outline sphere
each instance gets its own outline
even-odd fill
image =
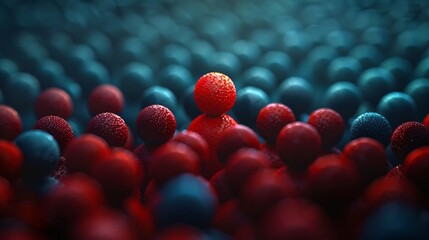
[[[329,87],[326,91],[324,98],[324,106],[333,110],[339,113],[343,117],[344,121],[348,121],[357,111],[362,101],[362,95],[361,91],[355,84],[348,82],[337,82]]]
[[[174,115],[168,108],[161,105],[151,105],[141,110],[137,118],[136,126],[139,137],[146,143],[150,145],[158,145],[162,144],[166,142],[172,138],[176,130],[176,120]]]
[[[385,147],[389,144],[392,133],[392,129],[388,121],[385,117],[380,114],[372,112],[368,112],[363,114],[362,114],[355,119],[352,123],[350,129],[350,136],[351,140],[362,137],[368,137],[376,140],[383,144]]]
[[[318,109],[311,113],[307,122],[309,124],[316,128],[320,135],[322,141],[322,145],[324,149],[329,149],[331,148],[340,141],[344,133],[345,128],[345,124],[341,116],[335,111],[331,109],[326,108]]]
[[[28,111],[32,110],[34,104],[40,92],[40,85],[37,79],[30,74],[22,73],[17,73],[13,75],[5,85],[3,89],[4,101],[5,103],[18,111]]]
[[[406,177],[412,181],[419,189],[421,191],[426,194],[428,193],[429,182],[429,178],[427,173],[429,169],[429,146],[424,146],[415,149],[408,154],[403,164],[403,170]]]
[[[259,133],[265,140],[268,144],[275,145],[278,135],[281,130],[284,126],[288,124],[296,121],[295,116],[292,110],[288,107],[280,103],[270,103],[261,109],[259,113],[256,121],[256,125]]]
[[[429,78],[429,57],[425,57],[427,58],[424,58],[420,61],[415,70],[415,71],[414,75],[419,78]]]
[[[358,60],[352,57],[339,57],[332,60],[330,64],[327,71],[328,79],[330,83],[334,83],[342,81],[355,83],[358,77],[361,73],[362,69],[361,65]]]
[[[267,51],[262,57],[260,61],[260,65],[266,68],[272,72],[275,75],[276,79],[285,79],[289,77],[294,67],[294,65],[291,58],[285,52],[279,51]]]
[[[200,161],[200,162],[207,161],[207,160],[209,156],[209,146],[205,139],[199,134],[198,133],[186,130],[184,130],[180,132],[174,135],[174,136],[171,140],[172,142],[176,142],[185,144],[198,154]]]
[[[124,107],[124,98],[122,92],[116,87],[112,85],[108,84],[104,84],[96,87],[91,93],[88,99],[88,106],[90,113],[94,116],[98,114],[106,112],[110,112],[116,114],[120,114]]]
[[[17,111],[14,109],[8,106],[4,105],[0,105],[0,139],[3,139],[11,141],[13,140],[21,133],[22,129],[22,124],[21,119]]]
[[[382,97],[391,92],[396,88],[395,83],[393,75],[387,70],[383,68],[370,68],[361,74],[357,82],[357,83],[363,94],[364,100],[368,101],[371,104],[375,105],[379,102]]]
[[[382,98],[378,104],[377,108],[377,112],[386,117],[390,124],[393,129],[395,129],[404,122],[411,121],[415,120],[417,113],[417,108],[416,103],[412,97],[407,94],[399,92],[392,92],[387,94]]]
[[[414,99],[417,109],[417,117],[422,118],[427,114],[429,113],[429,104],[427,104],[429,101],[429,78],[419,78],[412,81],[407,85],[405,89],[405,93],[412,97]]]
[[[194,94],[194,98],[197,105],[200,110],[204,113],[209,115],[218,116],[223,114],[229,111],[233,106],[235,102],[236,98],[236,91],[235,86],[232,80],[227,76],[221,73],[216,72],[212,72],[202,76],[197,82],[195,86]]]
[[[238,91],[237,100],[234,106],[233,111],[239,123],[250,127],[254,129],[256,128],[256,120],[259,112],[263,107],[269,103],[269,98],[267,94],[263,91],[257,88],[253,87],[245,87]]]
[[[403,162],[409,153],[413,150],[422,146],[429,145],[429,129],[422,124],[418,122],[405,122],[395,129],[392,135],[390,145],[391,143],[391,148],[393,152],[399,161]]]
[[[56,116],[45,116],[38,120],[33,127],[33,129],[37,129],[48,132],[50,134],[54,137],[59,146],[61,150],[61,152],[63,152],[68,144],[73,140],[74,136],[73,132],[70,126],[67,121],[60,117]]]
[[[296,77],[292,77],[287,79],[280,85],[279,90],[279,102],[291,108],[297,118],[299,118],[303,113],[307,113],[313,104],[314,98],[314,90],[308,81],[302,78]]]
[[[276,79],[273,73],[269,70],[265,68],[261,67],[253,67],[248,69],[244,72],[242,77],[239,83],[241,87],[246,87],[251,86],[262,90],[268,95],[270,95],[274,90],[277,84],[276,83]]]
[[[165,69],[161,70],[160,85],[172,91],[177,99],[182,99],[185,91],[188,87],[194,83],[193,77],[187,68],[180,65],[168,65]]]
[[[4,140],[0,140],[0,176],[6,178],[9,182],[13,182],[18,179],[21,173],[23,162],[23,153],[17,145],[11,142]]]
[[[397,57],[392,57],[382,62],[381,67],[388,70],[394,77],[395,81],[396,89],[398,91],[402,91],[406,87],[409,82],[412,75],[412,71],[413,67],[408,61],[403,58]]]
[[[238,124],[228,128],[223,131],[219,137],[219,141],[218,148],[217,152],[218,158],[222,163],[226,163],[230,156],[237,151],[242,148],[250,148],[259,149],[259,142],[257,134],[251,129],[243,125]]]
[[[50,88],[43,91],[38,97],[36,101],[35,112],[38,119],[47,116],[52,115],[60,117],[64,119],[68,119],[71,115],[73,111],[73,103],[71,99],[69,94],[63,90],[58,88]]]
[[[351,50],[350,55],[358,61],[362,67],[362,69],[366,69],[378,66],[381,61],[382,61],[383,57],[383,55],[381,51],[376,47],[372,45],[368,45],[364,44],[363,45],[359,45],[355,47]]]
[[[132,62],[123,67],[122,72],[120,78],[120,88],[127,101],[134,102],[138,102],[141,98],[143,92],[154,84],[154,78],[152,70],[149,66],[136,62]]]
[[[168,89],[164,87],[158,86],[152,86],[144,91],[142,96],[141,99],[141,103],[140,105],[142,109],[151,105],[162,105],[172,110],[176,109],[177,104],[177,100],[174,94]]]
[[[116,114],[106,112],[108,113],[102,113],[95,116],[90,120],[87,126],[86,133],[94,134],[102,138],[111,146],[123,147],[126,143],[128,138],[128,128],[124,120]]]

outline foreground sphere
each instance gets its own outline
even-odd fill
[[[389,143],[392,132],[392,129],[388,121],[385,117],[380,114],[372,112],[368,112],[363,114],[362,114],[355,119],[352,123],[350,130],[351,140],[362,137],[367,137],[375,139],[381,143],[386,147]]]

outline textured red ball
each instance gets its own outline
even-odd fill
[[[205,139],[199,134],[198,133],[186,130],[183,130],[175,135],[170,141],[182,143],[187,145],[199,155],[200,161],[206,161],[209,155],[209,146]]]
[[[4,177],[11,182],[17,180],[20,175],[21,168],[23,163],[23,155],[21,151],[14,143],[4,140],[0,140],[0,176]]]
[[[416,149],[409,153],[406,158],[403,164],[403,171],[406,176],[414,183],[418,186],[420,190],[427,194],[429,193],[429,146],[425,146]]]
[[[233,106],[235,102],[236,98],[236,90],[235,86],[233,82],[229,77],[224,74],[216,72],[212,72],[204,75],[198,80],[195,86],[194,93],[194,98],[197,105],[200,110],[204,113],[209,115],[218,116],[223,114],[229,111]]]
[[[319,134],[317,130],[312,126],[308,124],[301,122],[296,122],[285,125],[279,134],[277,139],[276,148],[280,156],[287,166],[291,171],[300,171],[304,170],[317,158],[320,153],[322,149],[322,142]]]
[[[122,112],[124,105],[124,97],[121,91],[116,87],[112,85],[108,84],[104,84],[97,87],[93,90],[88,99],[88,106],[90,113],[94,116],[101,113],[108,112],[119,114]]]
[[[237,124],[233,118],[226,114],[224,114],[218,117],[212,117],[208,115],[203,114],[194,119],[189,125],[188,130],[195,132],[199,134],[205,139],[209,146],[209,157],[206,162],[203,162],[202,168],[203,174],[206,178],[210,179],[214,174],[222,168],[222,164],[220,162],[217,157],[217,151],[219,142],[219,138],[223,131],[229,127],[233,126]]]
[[[37,129],[45,131],[52,135],[55,139],[60,147],[63,153],[66,147],[74,138],[73,130],[72,129],[68,122],[64,119],[60,117],[50,115],[52,116],[47,116],[43,117],[37,121],[33,127],[33,129]]]
[[[141,110],[138,116],[137,121],[137,132],[140,138],[147,144],[154,145],[158,145],[162,144],[166,142],[172,138],[176,130],[176,120],[174,115],[167,107],[160,105],[151,105]]]
[[[259,149],[259,145],[260,145],[257,134],[251,129],[244,125],[238,124],[225,129],[219,137],[218,153],[218,157],[221,162],[225,163],[231,155],[241,148],[250,148]]]
[[[50,88],[43,91],[39,96],[36,101],[35,112],[38,119],[47,116],[51,115],[58,116],[67,120],[71,115],[73,111],[73,103],[68,93],[61,89],[57,88]]]
[[[280,103],[271,103],[261,109],[256,120],[257,128],[261,136],[271,145],[275,144],[279,133],[284,126],[288,124],[296,121],[295,116],[292,110],[287,106]]]
[[[87,126],[86,132],[99,136],[105,140],[110,146],[118,147],[122,147],[126,144],[128,137],[128,128],[124,120],[119,116],[113,113],[102,113],[95,116],[90,120]]]
[[[104,160],[111,155],[111,150],[109,146],[105,140],[95,135],[91,134],[84,134],[70,142],[65,151],[64,156],[67,169],[70,173],[77,172],[90,173],[95,163]]]
[[[19,115],[16,110],[8,106],[4,105],[0,105],[0,139],[3,139],[11,141],[15,139],[21,132],[22,130],[22,126],[21,119]]]
[[[309,124],[316,128],[320,135],[322,142],[323,148],[328,150],[340,141],[344,133],[345,125],[343,120],[340,114],[335,111],[331,109],[325,108],[321,108],[323,109],[318,109],[311,113],[307,122]]]
[[[348,143],[344,148],[342,153],[342,157],[347,161],[352,162],[356,167],[359,173],[362,185],[365,186],[377,178],[381,177],[387,173],[388,163],[388,159],[383,145],[377,141],[371,138],[358,138]]]
[[[422,146],[429,145],[429,129],[422,124],[418,122],[406,122],[397,127],[393,133],[391,140],[391,148],[393,152],[399,161],[403,162],[408,154],[413,150]]]
[[[173,178],[181,174],[186,173],[191,173],[195,175],[199,174],[201,170],[199,158],[197,154],[189,147],[183,143],[169,142],[157,149],[153,154],[151,159],[149,163],[149,171],[152,178],[158,186],[161,186],[168,181]]]

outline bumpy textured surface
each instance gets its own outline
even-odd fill
[[[380,114],[373,112],[369,112],[362,114],[355,119],[352,123],[350,130],[351,140],[362,137],[367,137],[372,138],[378,141],[384,145],[384,147],[388,145],[392,134],[392,130],[390,125],[388,121],[385,117]]]
[[[93,90],[88,100],[88,106],[90,113],[94,116],[101,113],[108,112],[119,114],[122,112],[124,105],[124,98],[122,92],[116,87],[112,85],[108,84],[104,84],[99,86]]]
[[[402,124],[397,128],[395,130],[392,136],[391,141],[391,147],[393,152],[401,163],[411,151],[417,148],[422,146],[429,145],[429,129],[422,124],[417,122],[407,122]]]
[[[286,125],[296,120],[293,111],[287,106],[280,103],[272,103],[262,108],[258,115],[256,122],[258,130],[261,136],[265,139],[268,144],[275,145],[277,137],[282,128]]]
[[[341,116],[335,111],[331,109],[326,108],[322,108],[317,110],[310,114],[309,118],[307,122],[311,125],[316,128],[319,133],[322,140],[322,144],[324,149],[328,149],[333,147],[337,143],[341,140],[345,129],[345,125],[343,120]]]
[[[117,115],[113,113],[102,113],[93,117],[89,122],[86,131],[87,133],[91,133],[101,137],[111,146],[123,147],[126,143],[128,138],[128,128],[125,122],[122,118]]]
[[[61,89],[57,88],[49,88],[42,92],[39,96],[36,101],[35,112],[38,119],[47,116],[51,115],[58,116],[62,118],[67,119],[71,116],[73,109],[73,103],[68,93]]]
[[[232,80],[227,76],[221,73],[212,72],[202,76],[197,82],[195,86],[194,94],[194,98],[197,105],[200,110],[204,113],[209,115],[218,116],[225,113],[230,110],[233,106],[235,102],[236,98],[236,91],[235,86]]]
[[[15,109],[5,105],[0,105],[0,139],[13,140],[19,135],[22,129],[22,125],[20,117]]]
[[[73,140],[74,137],[73,132],[70,126],[67,121],[60,117],[56,116],[45,116],[37,121],[33,127],[33,129],[37,129],[45,131],[52,135],[55,139],[59,145],[61,150],[64,151],[64,150],[69,142]]]
[[[154,145],[158,145],[162,144],[166,142],[173,137],[176,129],[176,120],[174,115],[168,108],[161,105],[151,105],[144,108],[139,114],[137,120],[137,132],[140,138],[147,144]]]
[[[237,124],[226,129],[222,133],[219,138],[219,143],[217,152],[219,160],[224,164],[232,154],[238,150],[242,148],[250,148],[259,149],[259,145],[260,145],[257,134],[253,130],[248,127],[244,125]]]

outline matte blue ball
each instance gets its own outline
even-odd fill
[[[413,98],[407,94],[399,92],[393,92],[384,96],[380,101],[377,107],[377,112],[386,117],[390,124],[393,129],[394,129],[403,123],[409,121],[414,121],[416,117],[417,111],[417,107],[415,102]]]
[[[391,34],[389,30],[383,28],[377,27],[370,27],[363,32],[362,40],[366,43],[374,46],[382,50],[386,50],[389,46],[391,41]]]
[[[177,102],[176,98],[172,91],[164,87],[158,86],[153,86],[144,91],[141,101],[141,105],[140,103],[141,108],[144,108],[151,105],[155,104],[159,104],[169,108],[173,113]]]
[[[304,56],[307,54],[310,47],[310,43],[309,38],[306,33],[301,31],[295,30],[284,32],[282,42],[282,46],[288,54],[292,59],[295,64],[300,63]]]
[[[262,90],[267,94],[270,95],[274,90],[277,84],[276,83],[276,79],[273,73],[267,69],[262,67],[252,67],[244,72],[239,84],[242,87],[249,87],[249,86],[261,89]]]
[[[326,91],[324,98],[324,106],[332,109],[338,112],[342,117],[346,121],[356,114],[362,101],[362,94],[359,88],[355,84],[348,82],[339,82],[330,86]]]
[[[354,58],[350,57],[338,57],[331,62],[327,71],[328,71],[328,78],[330,83],[333,83],[341,81],[353,82],[357,82],[356,81],[358,77],[361,73],[362,68],[359,62],[359,61]]]
[[[406,86],[412,79],[413,71],[412,73],[413,67],[408,61],[403,58],[397,57],[393,57],[384,61],[381,65],[381,67],[386,69],[387,70],[394,76],[396,88],[398,91],[402,91]]]
[[[372,45],[361,44],[363,45],[359,45],[352,49],[351,53],[350,51],[350,56],[358,60],[362,68],[362,69],[366,69],[378,66],[380,62],[381,62],[383,58],[383,54],[382,53],[379,49]]]
[[[109,83],[109,74],[107,70],[103,65],[99,63],[94,61],[92,61],[85,63],[85,64],[80,70],[76,79],[79,84],[80,85],[82,90],[83,96],[89,96],[90,93],[98,86],[104,84]]]
[[[260,66],[267,68],[269,70],[275,75],[276,79],[285,79],[289,77],[294,70],[294,65],[290,56],[285,53],[281,51],[269,51],[263,55],[260,61]]]
[[[191,73],[192,72],[195,76],[201,76],[210,71],[213,61],[214,61],[210,56],[214,55],[215,51],[214,47],[208,42],[204,40],[198,39],[193,39],[189,44],[193,64]]]
[[[362,114],[355,119],[352,123],[350,130],[350,136],[351,140],[363,137],[367,137],[375,139],[381,143],[385,146],[389,144],[392,133],[392,129],[389,122],[385,117],[378,113],[372,112],[368,112]]]
[[[126,65],[123,69],[120,78],[120,88],[123,94],[127,101],[133,102],[138,102],[141,98],[143,92],[150,87],[154,85],[154,78],[152,69],[146,65],[137,62],[133,62]]]
[[[44,131],[38,130],[29,130],[19,135],[15,141],[16,145],[20,148],[22,152],[24,157],[23,168],[23,174],[24,178],[34,178],[32,177],[38,178],[47,176],[51,174],[56,167],[59,161],[60,157],[60,150],[58,144],[52,135]]]
[[[331,46],[334,47],[338,54],[342,56],[346,55],[355,44],[356,38],[355,40],[355,36],[351,33],[347,31],[340,30],[336,30],[329,33],[326,38],[326,43]]]
[[[143,62],[147,59],[149,55],[147,47],[145,45],[142,40],[136,37],[126,37],[128,38],[122,38],[117,49],[116,56],[116,61],[119,66],[122,66],[131,62]]]
[[[166,88],[167,88],[174,93],[177,99],[181,99],[184,95],[184,93],[189,86],[195,83],[195,79],[194,81],[192,75],[187,69],[182,66],[178,65],[171,65],[166,67],[166,68],[162,70],[160,78],[160,85]]]
[[[296,77],[292,77],[287,79],[280,85],[279,90],[279,102],[291,108],[297,118],[299,118],[301,114],[309,112],[314,102],[314,90],[311,84],[306,80],[302,78]]]
[[[361,90],[363,94],[364,100],[374,105],[377,105],[381,98],[388,93],[394,91],[395,87],[395,81],[393,75],[387,70],[383,68],[371,68],[362,73],[358,80],[358,85]]]
[[[82,90],[79,84],[71,79],[70,77],[66,76],[62,75],[64,76],[59,76],[56,80],[53,86],[61,89],[65,91],[69,94],[71,98],[74,102],[81,101],[82,99]]]
[[[182,174],[165,184],[160,191],[160,197],[159,201],[155,207],[154,212],[155,219],[158,227],[165,227],[179,223],[188,224],[196,227],[205,228],[210,226],[216,209],[217,203],[216,197],[209,183],[205,179],[189,174]]]
[[[3,91],[5,103],[9,105],[15,109],[19,112],[32,110],[35,102],[40,93],[40,84],[36,78],[29,74],[23,73],[17,73],[12,76],[8,82],[4,87]]]
[[[426,116],[429,112],[429,78],[420,78],[414,80],[409,83],[405,89],[405,93],[409,94],[414,100],[416,102],[417,108],[418,117],[421,119]]]
[[[185,69],[185,70],[191,66],[192,62],[192,58],[190,52],[185,48],[177,44],[170,44],[166,46],[165,47],[163,53],[163,66],[176,65],[180,65],[186,68]]]
[[[248,126],[256,130],[256,120],[260,110],[270,102],[268,95],[260,89],[253,87],[246,87],[238,91],[235,104],[232,110],[234,114],[236,119],[240,123]]]
[[[233,43],[232,42],[231,50],[233,54],[235,54],[238,58],[243,68],[247,68],[253,65],[259,59],[261,52],[260,48],[259,47],[256,43],[250,41],[238,40]]]

